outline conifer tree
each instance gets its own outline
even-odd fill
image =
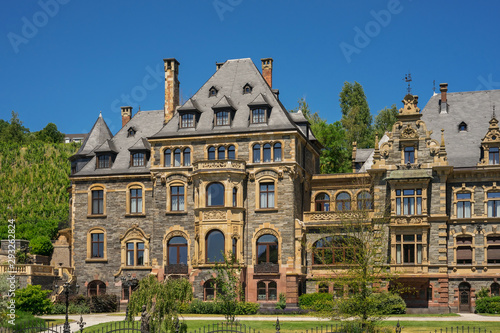
[[[370,112],[364,91],[361,85],[357,81],[353,84],[349,82],[345,82],[339,96],[340,106],[342,114],[341,122],[346,131],[346,139],[350,152],[353,142],[357,142],[357,148],[368,148],[373,146],[372,133],[372,116]]]

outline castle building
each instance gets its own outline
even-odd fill
[[[417,291],[404,297],[412,311],[432,312],[469,311],[473,310],[475,293],[483,286],[498,294],[497,277],[500,273],[500,188],[499,160],[500,132],[490,104],[500,101],[500,90],[447,94],[447,86],[442,84],[441,95],[433,96],[423,111],[417,107],[417,96],[407,95],[393,130],[375,142],[375,149],[353,149],[353,174],[319,174],[319,159],[322,147],[309,128],[309,123],[301,112],[289,113],[281,103],[278,90],[272,88],[273,59],[264,58],[261,73],[250,59],[236,59],[216,64],[216,73],[188,100],[179,106],[179,62],[175,59],[164,59],[165,79],[165,101],[164,110],[132,112],[132,107],[122,107],[122,128],[113,136],[100,115],[78,152],[72,158],[71,192],[72,242],[72,261],[76,278],[89,294],[115,293],[126,303],[136,281],[151,273],[160,278],[184,276],[192,282],[195,297],[206,300],[216,299],[218,290],[212,285],[214,263],[223,260],[222,253],[231,254],[243,265],[242,278],[246,301],[265,303],[276,302],[280,293],[286,294],[287,303],[296,304],[301,293],[334,291],[334,286],[317,283],[332,270],[342,266],[342,258],[320,263],[313,250],[325,245],[326,227],[336,224],[346,211],[358,209],[368,211],[370,219],[387,219],[390,267],[399,272],[398,280]]]

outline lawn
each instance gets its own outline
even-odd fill
[[[485,328],[489,332],[499,332],[500,323],[496,322],[483,322],[479,323],[475,322],[458,321],[454,322],[424,321],[406,321],[402,319],[399,324],[404,327],[402,333],[426,333],[443,330],[443,333],[447,327],[449,332],[451,332],[450,328],[453,327],[455,333],[456,327],[465,328],[465,332],[473,332],[473,326],[476,333],[480,327],[482,332]],[[326,326],[331,324],[335,325],[335,322],[322,322],[288,321],[284,320],[279,322],[281,327],[280,332],[287,333],[321,333],[321,327],[323,324],[323,332],[326,332]],[[255,332],[266,333],[276,333],[275,321],[254,321],[249,318],[248,320],[244,319],[239,322],[251,329],[251,333]],[[204,331],[203,326],[215,324],[221,321],[197,320],[186,320],[188,333],[193,332],[204,332]],[[398,321],[386,321],[381,323],[380,327],[385,328],[394,328]],[[90,333],[107,325],[105,324],[99,324],[85,329],[84,332]],[[208,332],[208,327],[204,330]],[[467,326],[471,329],[468,331]],[[137,322],[138,326],[141,323]]]

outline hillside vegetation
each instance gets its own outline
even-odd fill
[[[7,224],[9,219],[14,218],[16,222],[16,239],[26,239],[32,241],[33,253],[50,254],[46,246],[41,247],[36,244],[45,243],[56,236],[58,228],[68,227],[69,197],[67,190],[69,186],[70,163],[68,158],[77,151],[79,145],[60,143],[64,137],[57,129],[54,124],[50,124],[42,131],[31,133],[24,127],[14,113],[10,123],[1,120],[0,130],[0,239],[7,239]],[[51,131],[47,134],[46,128]]]

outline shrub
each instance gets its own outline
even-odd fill
[[[258,314],[274,315],[287,314],[305,314],[309,312],[308,310],[290,308],[280,309],[263,308],[258,310]]]
[[[334,306],[334,303],[333,296],[331,300],[316,300],[310,308],[310,310],[312,310],[318,312],[331,312]]]
[[[53,250],[53,246],[49,237],[45,236],[37,236],[30,241],[30,245],[32,248],[32,253],[35,254],[43,255],[48,256],[52,255]]]
[[[333,299],[333,295],[328,293],[312,293],[310,294],[304,294],[299,297],[299,307],[302,309],[312,309],[314,305],[315,302],[325,302],[332,301]]]
[[[402,297],[396,294],[391,293],[387,292],[372,294],[370,297],[377,311],[376,312],[381,315],[402,314],[406,313],[406,304],[402,298]]]
[[[500,296],[496,296],[492,297],[483,297],[479,299],[476,300],[476,305],[475,312],[478,313],[499,314],[500,314]]]
[[[276,304],[276,309],[285,309],[286,307],[286,297],[284,293],[280,293],[279,296],[279,300]]]
[[[188,313],[195,314],[221,314],[222,310],[219,304],[220,303],[212,302],[205,302],[200,300],[194,299],[191,303],[188,310]]]
[[[37,315],[51,313],[53,304],[51,302],[47,297],[52,292],[49,290],[42,290],[40,285],[28,285],[26,288],[20,289],[16,291],[15,299],[16,303],[16,309],[20,311],[24,311]]]
[[[256,303],[248,302],[238,302],[237,307],[236,314],[239,315],[251,315],[256,314],[260,307],[260,304]]]
[[[489,289],[485,288],[486,287],[481,287],[481,288],[476,294],[477,299],[484,298],[484,297],[488,297],[489,295]]]
[[[43,319],[35,317],[30,313],[17,310],[15,315],[16,317],[14,326],[10,325],[8,325],[9,329],[12,329],[13,332],[17,330],[21,330],[27,326],[25,325],[29,325],[29,327],[37,326],[38,327],[46,327],[45,321]]]
[[[104,294],[106,295],[99,295],[90,297],[90,312],[95,313],[116,312],[118,307],[118,303],[116,295],[108,295]]]

